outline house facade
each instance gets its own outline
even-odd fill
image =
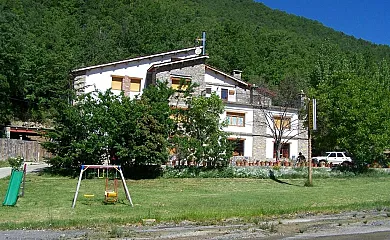
[[[259,94],[253,86],[241,80],[241,71],[234,70],[232,74],[228,74],[206,64],[208,56],[202,54],[202,47],[194,47],[184,49],[135,58],[77,69],[73,71],[75,89],[82,94],[96,90],[105,91],[111,88],[114,93],[118,94],[122,91],[131,98],[141,94],[146,87],[159,81],[167,81],[170,86],[175,89],[179,86],[181,80],[189,81],[198,85],[194,94],[198,95],[209,96],[214,92],[225,102],[225,111],[221,116],[221,120],[227,120],[228,124],[223,130],[230,134],[229,139],[237,142],[234,154],[236,158],[244,158],[248,160],[271,161],[275,159],[276,155],[270,122],[268,118],[273,118],[271,122],[278,121],[278,117],[283,116],[277,123],[281,126],[288,126],[280,154],[281,157],[292,159],[297,156],[299,152],[307,153],[307,135],[300,132],[302,128],[298,117],[298,113],[296,109],[281,110],[271,104],[270,98],[263,98],[262,103],[255,99]],[[264,107],[263,101],[267,101],[267,108]]]

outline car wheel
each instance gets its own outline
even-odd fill
[[[343,161],[342,163],[342,167],[343,166],[349,167],[352,166],[352,162],[348,161]]]

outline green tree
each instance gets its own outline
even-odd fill
[[[134,165],[164,164],[168,159],[168,143],[169,135],[173,126],[173,122],[170,116],[169,99],[173,92],[173,89],[167,87],[167,83],[160,82],[156,85],[151,85],[146,88],[141,97],[130,102],[133,107],[126,107],[125,114],[118,112],[116,116],[124,116],[117,119],[121,119],[117,126],[113,126],[115,133],[114,140],[116,144],[115,148],[121,164],[129,166]]]
[[[121,96],[115,96],[109,91],[102,93],[93,92],[79,97],[74,105],[63,104],[60,111],[55,115],[54,122],[55,126],[54,130],[47,133],[47,138],[51,140],[46,142],[42,145],[50,152],[53,153],[53,158],[49,159],[49,162],[52,166],[53,170],[69,174],[75,174],[82,164],[101,164],[110,157],[111,152],[115,145],[113,141],[113,133],[108,131],[114,129],[116,121],[122,120],[115,117],[115,113],[125,110],[126,104],[122,104],[122,99],[126,103],[126,99]]]
[[[345,60],[341,60],[340,67],[328,72],[324,78],[321,78],[315,90],[312,94],[317,98],[318,130],[315,134],[315,149],[322,151],[329,151],[334,149],[345,150],[349,152],[354,156],[356,161],[369,163],[383,158],[383,151],[390,148],[389,142],[390,130],[389,95],[390,91],[386,83],[389,81],[388,74],[389,67],[384,64],[380,66],[375,64],[373,65],[377,70],[371,74],[356,71],[356,67],[351,69],[351,65],[359,65],[361,69],[368,65],[366,62],[355,63]]]
[[[0,125],[5,124],[9,124],[12,118],[13,113],[18,111],[22,113],[26,112],[26,108],[28,107],[28,103],[24,98],[24,84],[23,77],[25,77],[23,73],[23,53],[25,49],[25,36],[22,34],[25,27],[21,18],[16,14],[10,11],[8,7],[0,5]]]
[[[122,95],[116,96],[109,90],[105,92],[94,92],[78,97],[74,105],[63,104],[61,109],[54,117],[55,130],[48,132],[47,136],[51,141],[44,143],[44,147],[54,154],[53,158],[49,160],[54,169],[64,170],[65,173],[74,173],[83,164],[100,164],[108,160],[113,164],[119,164],[125,167],[131,167],[135,165],[160,165],[166,162],[168,158],[168,140],[173,121],[169,118],[170,112],[168,100],[173,91],[165,82],[147,87],[140,99],[131,99]]]
[[[224,110],[224,105],[221,99],[217,95],[213,94],[209,97],[200,96],[189,98],[186,102],[188,109],[178,109],[180,118],[179,129],[173,137],[173,142],[180,160],[195,161],[198,165],[209,166],[226,166],[232,154],[233,149],[231,142],[227,140],[228,134],[223,131],[224,122],[221,122],[220,117]]]

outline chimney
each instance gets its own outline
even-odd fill
[[[238,70],[233,70],[233,77],[234,77],[241,80],[241,75],[242,71]]]

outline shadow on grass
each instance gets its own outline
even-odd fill
[[[301,186],[299,185],[293,184],[286,182],[280,180],[276,178],[273,171],[271,170],[269,170],[269,175],[270,179],[278,183],[289,185],[294,186]]]

